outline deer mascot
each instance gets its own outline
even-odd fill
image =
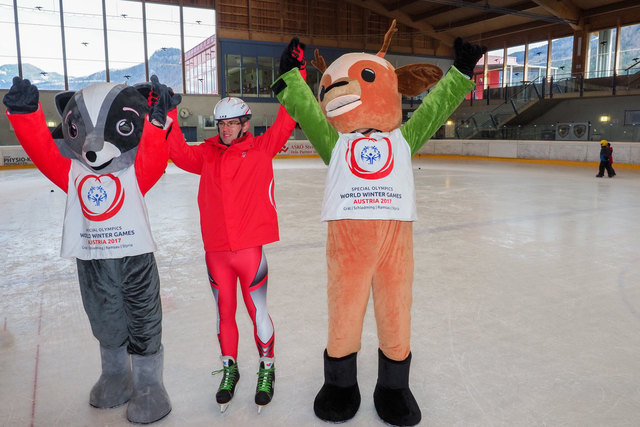
[[[330,422],[342,422],[354,417],[359,407],[361,398],[357,381],[357,353],[360,349],[363,322],[369,295],[372,290],[379,342],[377,382],[373,397],[377,412],[383,421],[393,425],[416,425],[421,419],[420,409],[409,387],[410,349],[410,316],[414,262],[413,253],[412,221],[417,218],[411,157],[419,150],[458,106],[475,85],[470,79],[475,65],[487,49],[458,39],[454,43],[454,64],[445,76],[437,66],[426,64],[413,64],[395,69],[384,57],[395,29],[394,20],[377,55],[362,53],[347,53],[327,67],[316,50],[314,65],[322,72],[317,101],[298,71],[291,69],[271,85],[279,100],[301,127],[329,169],[327,174],[321,219],[328,222],[327,248],[329,337],[324,356],[324,384],[314,400],[314,410],[317,417]],[[415,96],[433,87],[420,106],[406,123],[402,124],[401,95]]]

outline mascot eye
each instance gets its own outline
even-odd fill
[[[78,128],[76,124],[70,120],[67,123],[68,130],[68,134],[70,138],[75,139],[78,135]]]
[[[325,94],[325,87],[323,86],[321,86],[320,91],[319,97],[320,101],[323,101]]]
[[[367,82],[373,82],[375,79],[375,73],[373,70],[366,68],[362,70],[361,75],[362,79]]]
[[[127,119],[123,119],[117,122],[117,131],[120,135],[124,136],[128,136],[132,134],[134,129],[133,123],[132,123]]]

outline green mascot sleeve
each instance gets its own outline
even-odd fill
[[[271,86],[280,102],[286,109],[289,114],[301,127],[310,142],[323,160],[325,164],[329,164],[331,153],[338,139],[338,133],[329,123],[323,113],[317,100],[309,87],[301,76],[296,67],[281,75]]]
[[[407,122],[400,127],[402,134],[409,144],[412,156],[419,150],[450,116],[457,108],[476,84],[455,68],[451,68],[447,73],[425,97],[422,103]]]

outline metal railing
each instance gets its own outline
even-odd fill
[[[525,109],[545,99],[564,98],[577,98],[598,93],[609,96],[636,94],[640,95],[640,60],[634,64],[618,73],[613,70],[608,76],[587,78],[582,74],[575,75],[567,74],[548,77],[542,76],[518,86],[511,86],[496,88],[487,88],[482,91],[482,99],[471,99],[470,106],[482,102],[491,105],[498,99],[503,101],[489,111],[479,111],[454,124],[455,128],[452,137],[463,139],[479,138],[484,139],[555,139],[556,131],[556,124],[540,125],[511,125],[507,124]],[[593,124],[589,123],[589,135],[595,135],[600,138],[622,141],[640,141],[640,125],[617,126],[607,123]]]

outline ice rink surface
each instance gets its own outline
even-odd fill
[[[411,386],[422,411],[423,426],[637,426],[640,421],[640,170],[619,169],[616,178],[595,179],[596,167],[429,158],[413,160],[419,219],[414,225],[416,267],[414,287]],[[207,281],[196,200],[198,177],[178,170],[173,164],[146,197],[155,240],[163,306],[164,379],[174,410],[156,426],[327,426],[313,415],[312,402],[323,381],[322,357],[327,334],[325,243],[327,226],[319,220],[326,168],[319,159],[278,159],[274,161],[281,241],[265,247],[269,265],[269,310],[276,329],[276,385],[274,400],[259,415],[253,402],[258,360],[250,321],[241,299],[237,314],[240,332],[239,362],[241,377],[232,405],[222,415],[213,397],[221,378],[210,373],[220,367],[214,300]],[[0,426],[126,426],[126,406],[102,411],[88,406],[88,393],[100,374],[99,348],[81,304],[74,261],[58,257],[66,195],[34,169],[0,170]],[[358,363],[362,405],[348,426],[383,426],[374,409],[372,396],[377,374],[377,341],[372,307],[367,312]]]

